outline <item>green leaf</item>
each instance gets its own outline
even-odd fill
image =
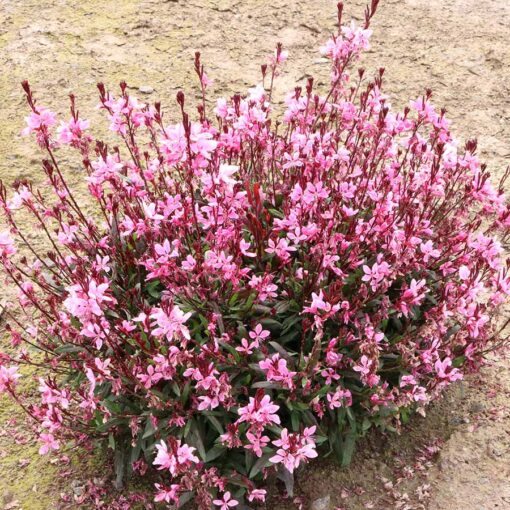
[[[257,460],[251,469],[249,473],[249,478],[254,478],[261,470],[270,465],[269,458],[273,456],[273,453],[268,453],[270,454],[265,454]]]
[[[84,348],[80,346],[72,344],[65,344],[54,349],[55,352],[60,354],[61,353],[70,353],[85,352]]]
[[[218,445],[217,445],[208,451],[205,457],[205,462],[210,462],[216,459],[226,452],[226,448],[222,446]]]
[[[150,419],[147,419],[147,421],[145,429],[143,434],[142,439],[145,439],[152,436],[156,433],[157,429],[155,429]]]
[[[283,219],[284,217],[284,216],[283,212],[280,211],[272,208],[268,208],[270,209],[267,209],[271,216],[272,216],[279,219]]]
[[[205,461],[206,457],[206,452],[203,439],[198,426],[197,422],[194,420],[189,420],[192,421],[188,441],[190,445],[196,448],[201,458]]]
[[[371,427],[372,423],[369,419],[365,417],[363,420],[362,425],[362,431],[365,432]]]
[[[116,476],[115,487],[118,489],[122,489],[124,482],[125,470],[127,462],[126,451],[125,447],[121,446],[115,450],[114,463],[114,468]]]
[[[300,427],[300,415],[298,412],[292,411],[291,414],[291,418],[292,428],[294,432],[298,432]]]
[[[278,383],[266,381],[260,381],[255,383],[251,386],[251,387],[255,389],[257,388],[274,389],[281,389],[281,385],[278,384]]]
[[[274,319],[268,318],[264,318],[260,320],[261,325],[266,329],[269,329],[273,334],[278,333],[282,330],[282,324],[276,320]]]
[[[463,366],[466,360],[466,356],[464,355],[462,355],[457,357],[452,361],[452,365],[454,368],[458,368],[462,366]]]
[[[211,423],[218,433],[221,435],[225,432],[222,425],[218,419],[214,416],[210,414],[206,414],[206,416],[207,420]]]
[[[194,492],[190,491],[182,494],[179,499],[178,508],[181,508],[193,498]]]
[[[181,403],[184,404],[187,402],[191,387],[190,383],[188,381],[185,386],[182,392],[181,397]]]
[[[342,453],[342,460],[341,462],[342,466],[346,466],[350,464],[355,447],[356,443],[357,436],[354,432],[349,432],[346,436],[343,442]]]

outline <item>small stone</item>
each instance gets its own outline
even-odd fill
[[[497,447],[491,447],[489,451],[489,455],[494,458],[497,458],[503,456],[504,452],[505,451]]]
[[[331,499],[330,495],[327,495],[327,496],[314,500],[311,505],[310,510],[331,510]]]
[[[70,485],[73,492],[77,497],[79,497],[83,495],[85,491],[85,484],[80,480],[75,479],[71,481]]]
[[[451,424],[455,426],[457,426],[463,424],[469,424],[470,422],[469,418],[465,416],[454,416],[450,421]]]
[[[470,407],[469,409],[471,413],[475,414],[483,412],[486,408],[486,407],[483,403],[479,402],[474,402]]]
[[[3,494],[3,504],[7,504],[14,500],[14,494],[9,491],[5,491]]]
[[[83,495],[85,491],[85,486],[77,486],[73,487],[73,493],[77,496],[79,497]]]
[[[139,91],[144,94],[151,94],[155,91],[154,90],[152,87],[144,85],[139,87]]]

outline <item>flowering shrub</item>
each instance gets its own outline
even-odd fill
[[[471,141],[461,150],[450,133],[445,111],[435,111],[428,92],[399,113],[393,113],[382,90],[383,71],[366,83],[362,69],[353,79],[346,70],[368,46],[370,21],[378,2],[373,1],[362,27],[343,27],[320,50],[331,62],[331,85],[325,96],[315,92],[312,80],[288,94],[282,120],[271,120],[272,83],[287,56],[280,46],[261,73],[271,87],[256,86],[247,96],[219,100],[212,114],[204,97],[209,82],[197,53],[195,64],[202,91],[197,120],[191,120],[183,92],[176,95],[181,117],[176,124],[165,123],[160,104],[148,105],[129,95],[124,83],[118,98],[99,85],[100,103],[121,146],[112,148],[89,135],[89,122],[80,117],[71,96],[71,119],[58,124],[55,114],[37,104],[28,83],[22,84],[31,110],[24,133],[34,134],[46,156],[42,163],[50,188],[41,193],[28,181],[15,182],[12,197],[1,184],[0,202],[10,229],[0,235],[0,255],[5,273],[18,289],[20,311],[9,310],[9,333],[18,354],[0,354],[0,391],[10,393],[38,423],[42,454],[61,448],[63,441],[100,440],[114,449],[119,485],[126,467],[144,476],[150,464],[158,471],[155,501],[180,505],[194,497],[197,507],[226,510],[265,501],[262,480],[273,471],[288,481],[295,470],[322,452],[349,463],[356,439],[372,426],[395,430],[467,371],[481,366],[484,353],[496,345],[497,333],[491,319],[510,291],[510,275],[500,247],[510,232],[510,210],[500,186],[495,188],[475,155],[476,143]],[[67,185],[58,159],[64,145],[76,150],[83,163],[89,193],[95,204],[95,215],[87,215]],[[40,366],[39,403],[26,403],[16,387],[20,363]],[[45,255],[32,245],[17,220],[17,209],[26,210],[47,237],[50,249]]]

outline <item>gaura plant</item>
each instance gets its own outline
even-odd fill
[[[193,498],[198,508],[226,510],[265,502],[264,478],[275,472],[290,484],[294,470],[317,456],[334,455],[343,465],[349,462],[357,438],[373,426],[394,431],[468,371],[480,368],[485,354],[501,342],[493,320],[510,289],[509,263],[501,252],[510,232],[510,209],[500,184],[494,188],[471,140],[462,149],[450,133],[445,111],[434,109],[429,91],[395,114],[382,91],[383,69],[370,81],[361,69],[351,77],[347,70],[369,45],[369,24],[379,2],[373,0],[362,27],[341,25],[342,7],[339,3],[339,30],[320,50],[331,62],[331,83],[325,95],[315,91],[313,80],[287,94],[284,115],[274,115],[270,102],[273,82],[287,56],[280,46],[262,70],[263,83],[245,95],[219,100],[212,112],[205,98],[209,82],[197,53],[195,65],[203,96],[193,121],[183,92],[177,93],[180,121],[167,123],[159,103],[145,104],[130,95],[124,82],[117,98],[99,84],[100,104],[120,145],[112,148],[89,135],[89,122],[80,117],[71,95],[71,118],[57,126],[56,114],[37,104],[29,84],[23,84],[30,111],[25,134],[34,134],[46,157],[41,163],[52,193],[38,191],[26,180],[16,182],[11,196],[1,184],[0,200],[9,229],[0,235],[0,255],[6,276],[18,289],[19,307],[8,309],[10,339],[18,353],[0,355],[0,390],[11,395],[37,423],[42,453],[60,449],[65,442],[100,442],[114,449],[119,487],[126,468],[143,476],[152,465],[157,473],[155,501],[179,506]],[[87,215],[66,182],[58,153],[65,145],[77,151],[96,214]],[[18,365],[36,364],[39,375],[40,402],[31,404],[17,391]],[[30,243],[16,217],[19,209],[26,211],[46,236],[50,250],[45,254]]]

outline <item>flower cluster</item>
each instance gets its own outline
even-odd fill
[[[160,104],[148,105],[129,95],[124,83],[117,98],[99,84],[100,104],[120,145],[112,149],[89,133],[89,123],[79,116],[71,96],[71,118],[57,126],[57,115],[37,105],[28,83],[23,84],[31,111],[25,133],[33,133],[46,155],[42,163],[52,193],[38,191],[28,180],[17,181],[12,196],[0,185],[0,203],[10,230],[0,234],[0,258],[6,275],[18,290],[19,307],[8,309],[10,337],[18,355],[0,354],[0,389],[23,401],[16,389],[17,365],[42,365],[39,402],[24,405],[40,429],[41,454],[59,448],[62,440],[101,439],[115,449],[119,474],[126,464],[142,475],[151,463],[157,468],[156,501],[173,505],[194,498],[198,507],[228,509],[265,500],[261,481],[271,473],[289,474],[325,449],[348,463],[357,437],[373,426],[397,429],[413,411],[420,411],[448,385],[482,364],[484,352],[496,346],[495,313],[510,291],[510,272],[502,247],[510,232],[510,206],[477,157],[475,141],[461,148],[451,134],[445,112],[434,109],[429,91],[401,112],[393,113],[382,90],[383,70],[372,81],[346,71],[368,45],[370,19],[378,3],[373,1],[363,26],[343,28],[321,50],[332,61],[331,85],[324,95],[315,90],[313,80],[289,93],[280,123],[272,121],[271,86],[287,56],[280,46],[261,71],[265,82],[244,96],[220,99],[212,112],[204,98],[207,79],[197,53],[195,66],[203,92],[197,119],[192,121],[183,92],[178,92],[179,122],[166,123]],[[66,182],[58,153],[70,150],[78,154],[95,211],[87,215]],[[43,254],[31,244],[18,221],[18,209],[29,213],[48,239],[49,252]]]

